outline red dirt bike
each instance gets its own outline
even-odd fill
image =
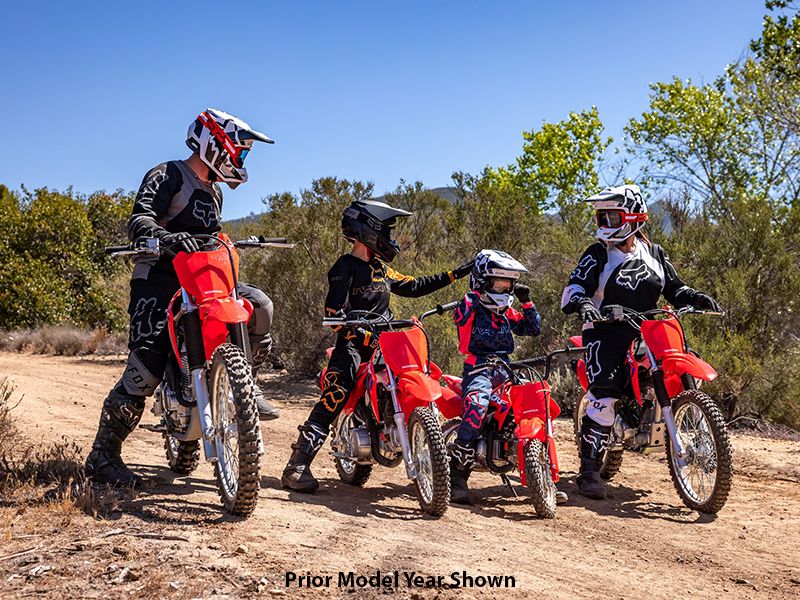
[[[442,372],[429,358],[429,341],[421,321],[428,316],[453,309],[456,303],[425,312],[419,319],[391,320],[382,317],[374,318],[374,313],[353,310],[344,320],[331,318],[323,320],[324,325],[358,326],[380,333],[379,346],[370,360],[361,365],[347,403],[334,423],[331,444],[335,466],[341,480],[350,485],[363,486],[368,479],[374,464],[393,468],[404,462],[407,476],[413,480],[415,492],[421,508],[431,515],[440,516],[448,509],[450,497],[450,478],[449,463],[440,426],[437,405],[443,390],[438,382]],[[319,381],[321,386],[325,376],[324,370]]]
[[[472,372],[497,368],[505,369],[510,379],[493,390],[489,406],[483,420],[476,450],[476,470],[488,471],[498,475],[517,498],[516,492],[506,475],[515,468],[519,469],[522,485],[527,486],[537,515],[541,518],[554,518],[556,510],[556,483],[559,479],[558,461],[553,434],[553,421],[560,413],[560,409],[551,396],[548,380],[552,359],[559,354],[581,353],[584,347],[557,350],[544,357],[507,363],[495,356]],[[455,441],[462,414],[462,378],[443,375],[447,386],[438,407],[447,420],[442,427],[446,444]],[[536,371],[535,366],[545,366],[544,377]]]
[[[670,472],[675,488],[686,506],[699,512],[715,514],[725,505],[732,483],[732,451],[724,419],[712,399],[697,389],[697,380],[712,381],[717,375],[715,370],[687,347],[683,327],[679,319],[684,314],[719,315],[723,313],[700,311],[690,307],[674,311],[670,308],[650,310],[642,313],[617,305],[603,308],[603,322],[625,321],[641,332],[641,337],[632,343],[626,355],[625,364],[630,377],[628,395],[617,403],[615,420],[612,429],[612,445],[605,453],[600,474],[606,480],[612,479],[621,467],[624,449],[646,454],[666,451]],[[574,415],[575,440],[580,448],[579,433],[588,402],[586,395],[576,405]],[[584,390],[589,390],[585,359],[572,363]],[[574,336],[569,340],[578,346],[582,343],[582,336]]]
[[[250,365],[252,361],[246,325],[253,309],[251,304],[237,294],[238,260],[237,247],[293,247],[284,238],[233,242],[224,234],[216,236],[198,234],[190,237],[204,244],[196,253],[177,252],[173,262],[181,287],[170,302],[168,323],[171,351],[163,379],[155,392],[152,413],[162,418],[160,424],[141,427],[164,435],[167,461],[172,472],[189,475],[198,465],[202,440],[206,461],[213,463],[224,511],[239,516],[249,516],[256,507],[259,483],[259,457],[263,449]],[[141,238],[132,246],[106,247],[107,254],[159,257],[184,241],[162,248],[157,238]]]

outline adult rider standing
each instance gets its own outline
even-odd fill
[[[221,229],[222,193],[218,181],[223,181],[232,189],[248,180],[244,160],[255,141],[273,143],[267,136],[252,129],[247,123],[225,112],[209,108],[189,125],[186,143],[193,153],[188,159],[162,163],[147,172],[137,194],[128,226],[128,236],[131,241],[141,237],[159,238],[163,249],[173,245],[173,252],[157,257],[136,258],[131,278],[129,354],[125,371],[104,401],[97,433],[85,466],[86,475],[95,483],[136,486],[142,480],[123,463],[120,446],[140,421],[145,405],[145,398],[152,395],[162,378],[167,363],[170,344],[166,319],[168,303],[180,286],[172,261],[176,251],[192,252],[199,249],[199,243],[189,235],[218,233]],[[273,312],[273,302],[256,287],[240,282],[237,292],[253,304],[254,310],[248,323],[254,371],[265,362],[271,345],[270,331]],[[262,420],[277,418],[279,412],[265,400],[256,386],[259,415]]]

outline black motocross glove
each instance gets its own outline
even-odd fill
[[[176,253],[182,251],[190,253],[200,250],[200,245],[196,239],[191,238],[190,234],[186,232],[176,232],[178,233],[167,234],[161,238],[161,244],[166,248],[183,240],[183,242],[171,248],[170,253]]]
[[[475,259],[471,259],[462,265],[451,271],[454,279],[460,279],[467,276],[471,271],[475,263]]]
[[[721,308],[717,302],[707,294],[700,292],[696,292],[695,296],[692,299],[692,305],[697,309],[715,312],[723,312]]]
[[[588,323],[602,319],[600,312],[595,308],[590,299],[584,297],[579,300],[577,306],[577,311],[583,323]]]
[[[519,299],[522,304],[526,304],[531,302],[530,291],[529,287],[521,284],[516,284],[514,289],[514,293],[517,299]]]

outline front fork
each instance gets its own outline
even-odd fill
[[[418,475],[418,463],[412,458],[411,448],[406,425],[406,416],[402,411],[397,392],[397,388],[393,374],[388,364],[386,366],[388,378],[390,384],[387,388],[391,394],[394,411],[394,418],[397,435],[402,451],[408,479],[416,479]],[[438,408],[432,402],[432,408],[438,419]]]
[[[666,429],[670,439],[671,444],[680,467],[686,467],[688,454],[684,446],[680,437],[671,407],[671,399],[667,392],[664,380],[663,371],[659,370],[653,371],[652,376],[655,392],[660,406]]]

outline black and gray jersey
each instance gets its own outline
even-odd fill
[[[600,242],[595,243],[586,250],[572,274],[562,296],[562,310],[567,314],[574,313],[581,298],[589,298],[598,310],[607,305],[620,305],[642,312],[656,308],[661,294],[673,305],[683,304],[677,300],[681,290],[689,290],[678,277],[672,264],[661,246],[638,239],[631,253],[622,252],[616,245],[608,246]],[[584,325],[584,329],[593,327],[591,323]]]
[[[170,233],[185,232],[192,234],[215,234],[221,230],[222,193],[219,184],[202,182],[184,161],[170,161],[161,164],[150,170],[145,176],[136,197],[127,229],[129,241],[143,236],[162,238]],[[172,257],[162,256],[159,260],[151,257],[136,259],[132,279],[146,278],[151,267],[171,269]]]

